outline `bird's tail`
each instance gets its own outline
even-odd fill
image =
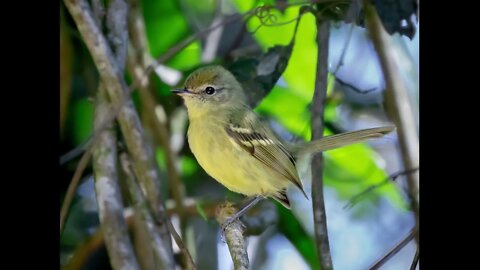
[[[296,145],[290,146],[293,156],[299,156],[321,152],[345,146],[353,144],[362,142],[369,139],[382,137],[396,129],[392,126],[388,126],[386,127],[382,127],[366,129],[350,132],[343,133],[325,137],[320,139],[305,143]]]

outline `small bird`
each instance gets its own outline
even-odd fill
[[[299,188],[308,199],[296,168],[296,157],[312,154],[363,141],[367,139],[380,137],[392,131],[395,127],[384,127],[361,130],[325,137],[319,140],[297,144],[291,144],[282,140],[266,125],[262,124],[258,117],[248,105],[244,90],[232,73],[220,66],[215,65],[201,68],[195,71],[187,78],[184,88],[171,91],[183,98],[189,116],[188,140],[190,148],[201,167],[214,179],[230,190],[254,198],[231,219],[237,218],[249,208],[265,197],[271,197],[290,209],[290,203],[286,193],[286,188],[292,184]]]

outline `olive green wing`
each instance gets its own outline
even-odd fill
[[[303,189],[303,186],[297,172],[294,158],[281,142],[276,137],[270,129],[263,125],[253,112],[248,111],[243,114],[232,117],[226,125],[225,129],[228,135],[242,148],[249,153],[255,158],[278,173],[283,176],[297,186],[305,195],[308,198]]]

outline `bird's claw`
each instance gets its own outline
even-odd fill
[[[241,222],[240,221],[238,216],[234,215],[234,216],[226,218],[221,227],[221,239],[225,244],[226,240],[225,233],[227,228],[231,225],[236,221],[238,221],[242,228],[242,230],[246,229],[245,225]]]

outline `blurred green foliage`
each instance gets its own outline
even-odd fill
[[[261,115],[273,119],[297,138],[303,140],[310,140],[311,135],[310,122],[310,106],[314,91],[317,54],[315,17],[307,12],[301,18],[292,51],[278,53],[291,54],[287,65],[278,82],[259,103],[255,110]],[[185,14],[194,12],[198,17],[212,16],[216,1],[212,0],[203,2],[190,0],[182,2],[171,0],[158,1],[152,0],[142,0],[149,49],[152,57],[159,57],[183,40],[197,32],[192,26],[191,18]],[[384,181],[387,176],[376,152],[363,143],[325,152],[324,180],[327,185],[335,189],[341,199],[347,201],[367,188]],[[299,15],[301,5],[295,5],[283,11],[270,10],[270,21],[263,21],[255,16],[246,21],[246,25],[254,40],[264,53],[275,46],[282,45],[287,46],[293,38],[296,19]],[[85,95],[75,94],[70,102],[69,113],[69,137],[64,140],[64,148],[68,150],[84,142],[92,132],[93,122],[93,105]],[[292,212],[282,207],[278,207],[280,216],[278,228],[293,244],[313,269],[319,269],[314,241],[305,231],[302,225]],[[219,197],[229,197],[230,192],[217,185],[212,185],[213,181],[203,172],[186,146],[179,153],[179,166],[183,182],[188,193],[194,190],[214,190],[218,193],[223,193]],[[165,65],[185,73],[201,65],[202,41],[197,39],[167,61]],[[373,191],[367,199],[374,201],[381,197],[387,198],[393,205],[402,209],[406,208],[405,200],[395,184],[389,183]],[[156,94],[162,97],[161,103],[171,108],[182,104],[170,95],[170,87],[155,78]],[[238,0],[231,0],[239,13],[244,13],[264,4],[274,5],[276,1]],[[61,243],[72,247],[75,241],[80,242],[81,234],[71,228],[67,228]],[[325,109],[325,121],[336,122],[338,103],[334,100],[327,103]],[[162,173],[166,171],[164,151],[158,146],[155,151],[158,166]],[[334,91],[335,84],[333,75],[329,74],[328,94]],[[201,205],[196,204],[197,212],[206,220],[206,214]],[[70,222],[78,221],[79,210],[75,207]],[[141,105],[137,93],[133,93],[133,98],[138,109]],[[333,134],[331,130],[326,129],[325,135]],[[271,26],[261,25],[265,23],[278,25]],[[224,59],[214,60],[223,64]],[[94,88],[83,93],[94,92]],[[233,66],[239,63],[234,61]],[[184,9],[189,4],[188,10]]]

